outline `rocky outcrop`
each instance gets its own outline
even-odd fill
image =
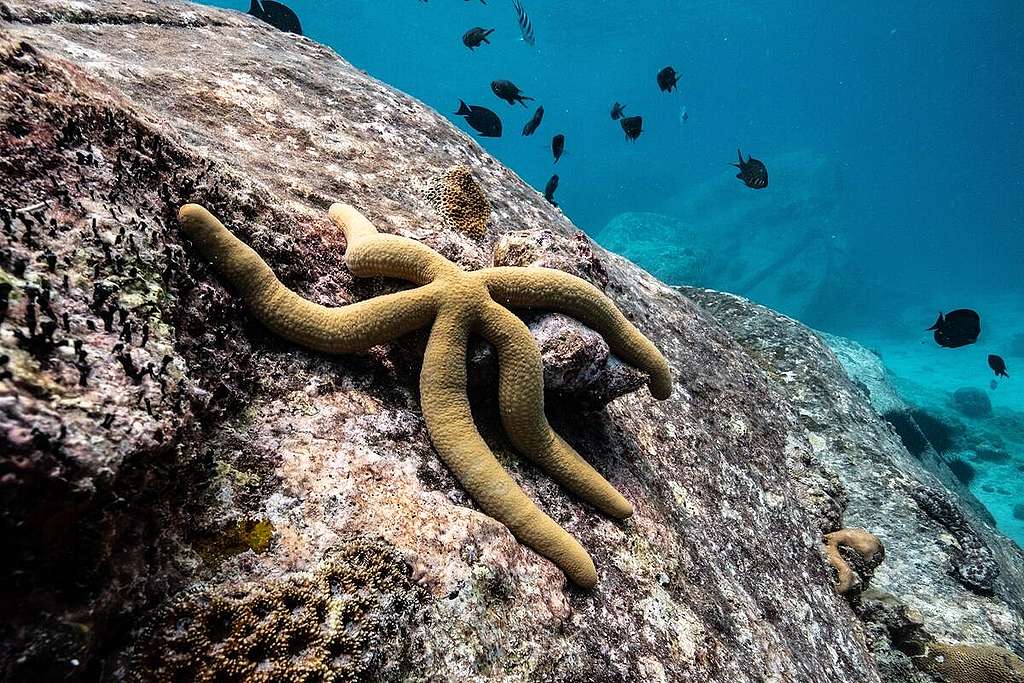
[[[844,218],[839,204],[843,195],[840,169],[827,157],[808,151],[774,154],[768,162],[772,185],[767,192],[751,191],[728,172],[684,190],[666,200],[660,213],[625,213],[613,217],[594,237],[603,246],[629,258],[669,284],[706,287],[737,293],[816,325],[823,326],[841,314],[848,325],[850,311],[837,311],[833,303],[851,290],[850,267]]]
[[[805,390],[772,379],[713,317],[628,262],[593,245],[552,206],[437,114],[351,67],[328,49],[242,15],[170,0],[0,0],[0,280],[10,285],[0,338],[7,361],[0,372],[0,529],[6,542],[0,664],[8,680],[145,680],[168,674],[401,680],[672,681],[880,681],[864,626],[839,596],[821,549],[822,531],[846,518],[882,537],[889,555],[871,581],[903,596],[918,588],[949,634],[972,624],[974,636],[1014,646],[1008,605],[1020,578],[1002,563],[994,596],[976,597],[945,577],[938,530],[921,514],[914,528],[878,529],[859,488],[842,492],[845,468],[822,467],[800,398],[850,386],[840,373],[804,378]],[[417,390],[422,334],[355,356],[331,357],[299,350],[269,335],[183,240],[174,216],[185,201],[206,205],[267,260],[286,284],[308,299],[334,306],[396,290],[398,282],[354,279],[344,264],[345,240],[323,216],[335,199],[355,205],[385,231],[422,241],[463,267],[542,264],[579,275],[603,290],[670,360],[676,385],[670,400],[656,403],[584,329],[536,312],[530,328],[545,349],[548,414],[556,429],[635,505],[634,517],[616,524],[579,503],[515,454],[502,436],[483,349],[473,415],[493,451],[527,493],[592,553],[600,579],[592,591],[575,590],[553,564],[517,543],[505,527],[480,512],[438,460],[424,428]],[[428,197],[431,183],[459,164],[469,168],[493,210],[480,238],[448,225]],[[827,350],[807,344],[807,365],[830,362]],[[894,564],[893,556],[919,548],[921,565]],[[765,331],[790,329],[765,314]],[[851,468],[875,468],[849,451]]]
[[[1024,650],[1024,552],[997,531],[967,489],[953,484],[954,478],[940,459],[917,458],[906,450],[899,436],[873,405],[888,411],[902,410],[902,402],[888,383],[880,358],[855,344],[829,337],[843,364],[818,335],[800,323],[741,298],[708,290],[682,289],[726,327],[798,411],[817,460],[840,481],[845,498],[843,525],[862,527],[878,537],[885,546],[885,560],[875,572],[858,612],[866,618],[880,669],[888,680],[918,680],[905,653],[919,655],[918,646],[928,639],[954,643],[973,642]]]

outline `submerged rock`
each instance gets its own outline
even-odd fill
[[[952,399],[953,404],[958,411],[965,416],[971,418],[980,418],[992,416],[992,406],[991,401],[986,393],[979,389],[971,387],[958,388],[953,394]]]
[[[892,459],[910,459],[819,345],[761,349],[631,263],[595,247],[554,208],[439,115],[352,67],[327,49],[243,15],[172,0],[1,0],[0,7],[0,277],[12,285],[0,332],[7,373],[0,378],[0,531],[7,540],[0,668],[9,680],[129,679],[136,655],[158,668],[238,675],[255,670],[300,679],[316,661],[341,674],[420,681],[547,680],[760,682],[764,680],[878,682],[870,632],[835,592],[820,542],[845,516],[882,538],[890,555],[871,580],[926,615],[930,628],[1019,648],[1020,560],[975,516],[964,513],[1000,568],[994,594],[983,602],[946,575],[947,540],[929,516],[910,514]],[[601,578],[593,592],[574,589],[551,563],[519,544],[504,526],[479,512],[433,451],[419,410],[416,374],[422,333],[358,356],[328,357],[287,346],[263,329],[182,240],[174,215],[186,200],[205,203],[268,261],[289,287],[325,305],[339,305],[393,291],[396,283],[353,278],[342,261],[347,244],[322,215],[337,198],[359,207],[381,230],[421,240],[464,267],[542,264],[571,271],[600,287],[669,358],[678,387],[664,403],[621,383],[616,364],[584,331],[545,316],[530,319],[546,352],[551,393],[594,399],[584,412],[575,399],[547,401],[555,427],[636,506],[633,518],[616,524],[576,501],[511,450],[492,402],[475,401],[476,419],[502,464],[538,503],[592,552]],[[420,188],[460,163],[469,167],[493,211],[479,238],[436,224],[436,211]],[[795,339],[790,320],[760,312],[754,328],[767,339]],[[794,358],[787,384],[773,362]],[[226,655],[223,643],[253,648]]]

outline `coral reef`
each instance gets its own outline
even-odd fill
[[[345,259],[355,276],[387,276],[411,281],[420,287],[339,308],[327,308],[303,299],[280,283],[268,265],[201,206],[185,205],[178,214],[183,230],[200,252],[242,296],[259,319],[275,333],[304,346],[331,353],[358,352],[433,323],[420,379],[421,402],[427,426],[439,455],[485,512],[504,523],[522,542],[553,561],[577,584],[590,588],[598,581],[593,562],[581,545],[534,504],[497,461],[475,427],[467,398],[466,357],[470,331],[478,332],[497,348],[499,367],[499,397],[505,429],[518,450],[540,464],[558,483],[617,520],[632,515],[632,507],[610,484],[551,429],[544,414],[542,359],[524,323],[501,306],[547,308],[572,314],[606,337],[617,356],[648,372],[651,393],[661,400],[672,394],[669,364],[655,347],[591,284],[561,271],[537,268],[493,268],[466,274],[440,254],[411,239],[379,233],[363,215],[348,205],[334,204],[329,215],[349,240]]]
[[[916,660],[920,668],[936,677],[944,683],[1024,683],[1024,660],[1012,652],[1002,647],[984,645],[931,643],[928,647],[925,655]]]
[[[263,682],[312,681],[345,683],[368,680],[398,680],[408,664],[411,644],[410,627],[417,621],[423,590],[410,579],[410,569],[397,549],[377,539],[359,538],[346,543],[312,572],[291,574],[277,579],[198,586],[176,597],[154,614],[124,665],[124,680],[144,682],[213,681]]]
[[[862,591],[870,579],[872,572],[884,560],[885,550],[879,539],[866,530],[848,528],[824,535],[824,541],[827,559],[837,573],[836,589],[838,593],[845,595]]]
[[[476,239],[482,238],[485,234],[490,220],[491,206],[485,194],[473,177],[471,169],[464,165],[457,165],[440,174],[428,187],[425,194],[427,199],[442,219],[445,226]]]
[[[991,595],[995,589],[995,582],[999,574],[999,568],[988,546],[979,534],[974,530],[961,511],[948,495],[934,488],[920,485],[910,491],[911,495],[925,513],[948,530],[956,540],[959,547],[953,555],[951,563],[953,575],[966,587],[975,592],[984,595]]]

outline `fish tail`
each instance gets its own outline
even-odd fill
[[[936,321],[932,326],[925,330],[928,331],[938,330],[941,326],[944,321],[944,315],[940,312]]]
[[[463,116],[472,113],[464,101],[459,99],[460,105],[458,111],[454,114]]]

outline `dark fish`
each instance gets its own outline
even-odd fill
[[[667,66],[658,72],[657,77],[657,82],[661,91],[664,92],[668,92],[676,88],[679,77],[674,68],[670,66]]]
[[[927,331],[934,331],[934,339],[940,346],[948,348],[957,348],[974,343],[980,334],[980,317],[977,312],[969,309],[958,309],[944,315],[940,312],[937,321]]]
[[[1006,370],[1006,365],[1002,357],[995,355],[988,355],[988,366],[994,371],[996,376],[1009,377]]]
[[[748,155],[747,159],[745,162],[739,149],[737,152],[739,159],[739,164],[732,164],[741,170],[735,176],[752,189],[765,189],[768,185],[768,173],[765,164],[759,160],[753,158]]]
[[[522,131],[523,136],[528,136],[533,134],[541,123],[544,114],[544,110],[543,106],[539,106],[534,113],[530,120],[525,125]]]
[[[565,136],[560,133],[553,136],[551,146],[554,159],[554,163],[557,163],[563,153],[565,144]]]
[[[544,194],[545,199],[550,202],[554,206],[558,206],[553,197],[554,193],[557,189],[559,182],[559,176],[556,174],[550,178],[545,187]]]
[[[494,80],[491,84],[491,88],[495,95],[513,105],[517,102],[521,104],[525,107],[525,100],[533,100],[534,98],[523,95],[521,90],[513,83],[507,80]]]
[[[529,17],[519,0],[514,0],[514,8],[517,15],[517,19],[522,35],[522,40],[531,46],[535,45],[535,36],[531,21]]]
[[[614,121],[625,117],[623,112],[625,105],[623,105],[618,102],[614,102],[611,111],[611,117]]]
[[[471,50],[479,46],[483,43],[491,44],[487,38],[496,29],[485,29],[481,27],[474,27],[469,30],[463,35],[462,40],[463,44]]]
[[[302,30],[300,22],[294,11],[282,4],[273,0],[251,0],[250,8],[248,14],[268,23],[282,31],[302,35]]]
[[[502,124],[500,119],[492,110],[482,107],[474,105],[467,105],[464,101],[460,100],[460,106],[458,110],[455,114],[466,118],[467,123],[477,131],[484,137],[501,137],[502,133]]]
[[[620,120],[621,127],[625,133],[627,139],[634,141],[639,137],[642,132],[642,116],[633,116],[629,117],[625,117]]]

